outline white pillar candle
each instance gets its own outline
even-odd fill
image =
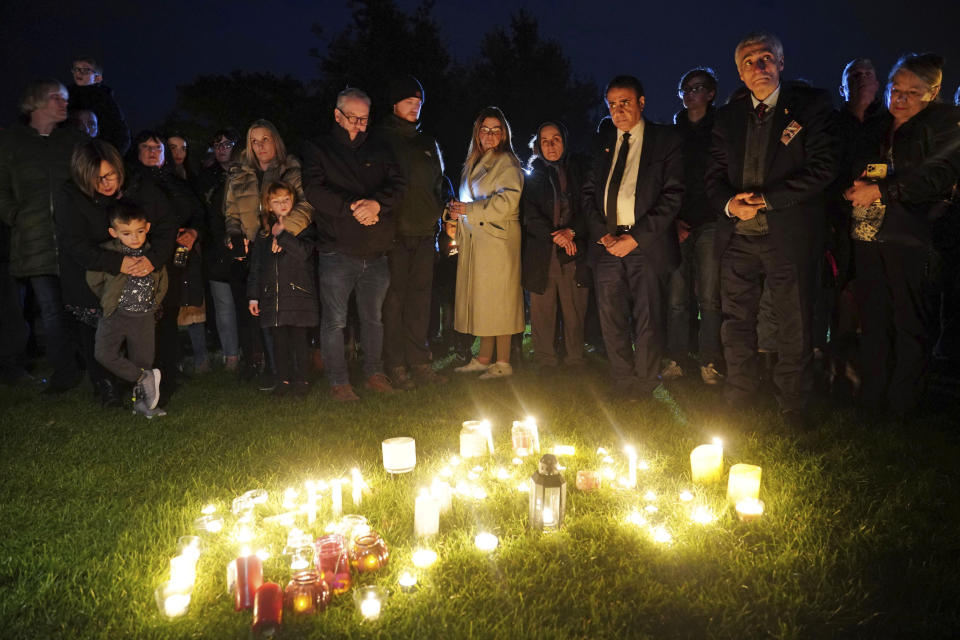
[[[632,446],[628,446],[624,448],[628,458],[628,470],[627,483],[629,488],[636,488],[637,484],[637,454],[635,448]]]
[[[736,503],[736,510],[741,521],[750,522],[758,519],[763,515],[764,509],[764,505],[763,501],[752,499],[745,499]]]
[[[751,499],[756,500],[759,498],[759,492],[761,480],[762,468],[759,466],[740,463],[732,466],[730,470],[728,484],[728,499],[735,504],[743,500]]]
[[[415,502],[415,535],[420,536],[431,536],[438,534],[440,507],[439,503],[426,489],[422,489]]]
[[[355,507],[360,507],[362,500],[362,492],[364,485],[364,481],[358,468],[353,468],[351,472],[352,501]]]
[[[719,481],[722,477],[723,467],[723,451],[722,446],[715,444],[706,444],[696,447],[690,454],[692,477],[692,481],[700,483],[710,483]]]
[[[488,421],[465,421],[462,425],[460,436],[460,457],[467,458],[479,457],[485,455],[489,449],[490,453],[493,453],[492,436]]]
[[[451,509],[452,505],[452,489],[449,483],[439,479],[435,479],[431,486],[431,494],[438,502],[440,507],[441,513],[445,513]]]
[[[334,518],[339,518],[342,514],[342,481],[338,478],[331,481],[332,512]]]
[[[388,473],[394,474],[405,473],[413,470],[416,463],[416,449],[414,437],[395,437],[387,439],[382,442],[382,448],[383,466]]]

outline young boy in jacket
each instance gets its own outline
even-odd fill
[[[134,412],[150,418],[167,413],[157,407],[159,396],[160,371],[152,367],[155,349],[155,313],[167,290],[167,277],[165,266],[145,276],[133,276],[97,271],[87,271],[87,283],[100,300],[103,314],[99,322],[95,339],[95,358],[107,369],[120,378],[134,384]],[[110,226],[108,230],[113,239],[103,244],[103,248],[134,258],[140,258],[149,247],[146,238],[150,225],[143,210],[126,203],[118,202],[109,209]],[[121,349],[126,342],[126,358]]]

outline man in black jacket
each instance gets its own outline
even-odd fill
[[[785,421],[800,427],[812,383],[812,309],[817,259],[821,253],[824,222],[824,192],[835,176],[833,109],[827,92],[799,85],[781,85],[780,76],[784,63],[782,43],[770,33],[752,33],[743,38],[734,52],[740,76],[749,93],[718,110],[713,132],[712,162],[707,174],[707,190],[720,218],[717,230],[717,247],[721,263],[722,338],[728,371],[725,392],[727,402],[734,406],[748,403],[758,390],[757,315],[763,287],[770,289],[778,325],[778,359],[773,376]]]
[[[303,178],[305,196],[317,212],[315,221],[319,234],[319,288],[323,312],[321,322],[321,349],[333,398],[339,401],[358,400],[350,384],[343,346],[343,336],[350,294],[355,291],[360,323],[366,387],[383,394],[395,391],[384,373],[382,354],[383,337],[382,308],[390,277],[386,254],[392,245],[396,227],[394,209],[403,195],[406,183],[392,153],[383,143],[366,137],[371,101],[365,92],[349,87],[338,95],[332,132],[305,146]]]
[[[419,117],[425,94],[418,80],[412,76],[399,76],[391,85],[389,99],[393,109],[377,131],[393,152],[407,184],[406,192],[395,208],[397,234],[389,251],[390,283],[383,309],[384,331],[384,360],[387,372],[394,387],[411,390],[417,383],[434,383],[442,379],[432,370],[428,336],[437,222],[443,211],[443,163],[437,140],[420,130]]]
[[[606,87],[605,98],[615,129],[604,135],[583,189],[584,211],[590,231],[589,261],[594,270],[597,302],[604,341],[610,363],[615,395],[636,398],[648,398],[659,384],[660,362],[664,351],[666,286],[669,275],[679,264],[679,249],[674,222],[680,207],[684,189],[680,137],[672,128],[647,122],[642,116],[645,100],[642,84],[633,76],[616,76]]]
[[[129,148],[131,139],[130,131],[123,114],[114,97],[112,89],[102,84],[103,74],[101,66],[92,57],[80,56],[74,62],[71,70],[75,84],[69,88],[70,101],[69,106],[69,114],[71,118],[82,111],[88,111],[95,114],[100,138],[112,144],[122,156]]]

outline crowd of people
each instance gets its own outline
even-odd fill
[[[22,95],[22,120],[0,134],[0,368],[8,384],[30,379],[24,356],[31,326],[41,335],[52,372],[43,393],[70,391],[88,375],[103,406],[120,406],[132,387],[133,410],[148,417],[160,415],[185,367],[180,336],[187,334],[193,373],[221,367],[273,394],[303,396],[322,369],[334,401],[356,401],[349,361],[359,360],[360,382],[371,393],[391,393],[444,381],[433,359],[440,340],[461,359],[453,371],[486,380],[512,376],[528,318],[536,370],[582,372],[587,342],[608,361],[611,398],[647,399],[662,382],[689,375],[719,386],[729,407],[749,406],[769,379],[786,423],[803,428],[817,370],[871,411],[908,415],[921,401],[931,361],[958,359],[960,110],[940,99],[943,60],[934,54],[906,54],[895,63],[883,88],[871,61],[858,57],[843,68],[839,112],[826,91],[784,78],[784,46],[772,33],[746,35],[733,52],[742,85],[719,107],[720,86],[709,66],[685,72],[677,87],[683,106],[670,126],[645,119],[644,87],[634,75],[616,75],[603,91],[609,113],[579,154],[562,121],[547,118],[533,134],[528,162],[518,159],[506,113],[491,105],[477,115],[458,182],[447,179],[439,143],[419,126],[425,90],[413,76],[396,76],[388,89],[390,112],[381,123],[371,123],[371,98],[360,88],[347,88],[337,96],[330,132],[300,145],[303,159],[293,155],[270,120],[253,121],[243,136],[224,128],[211,135],[200,163],[180,133],[146,130],[132,137],[95,59],[76,59],[69,90],[56,80],[32,83]]]

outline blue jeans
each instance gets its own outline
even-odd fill
[[[59,276],[32,276],[29,280],[39,307],[46,340],[45,348],[47,360],[55,367],[50,379],[50,386],[58,388],[70,388],[77,385],[81,376],[77,360],[78,346],[72,331],[73,320],[63,304]]]
[[[383,340],[382,307],[390,281],[387,256],[371,259],[362,259],[335,252],[327,253],[320,252],[319,257],[319,289],[322,306],[321,331],[321,349],[329,383],[333,386],[349,384],[349,377],[344,348],[343,331],[346,326],[350,294],[355,291],[360,324],[361,347],[363,352],[363,371],[366,378],[383,372],[382,350]]]
[[[685,358],[690,351],[690,301],[695,297],[699,310],[699,330],[698,334],[700,363],[704,365],[711,363],[718,364],[722,358],[722,348],[720,338],[721,325],[720,280],[720,267],[714,244],[715,224],[708,224],[692,230],[689,236],[681,245],[681,265],[671,274],[669,296],[668,353],[673,360]]]
[[[239,356],[239,339],[236,310],[230,283],[210,280],[209,284],[215,311],[216,325],[224,357],[234,357]]]

